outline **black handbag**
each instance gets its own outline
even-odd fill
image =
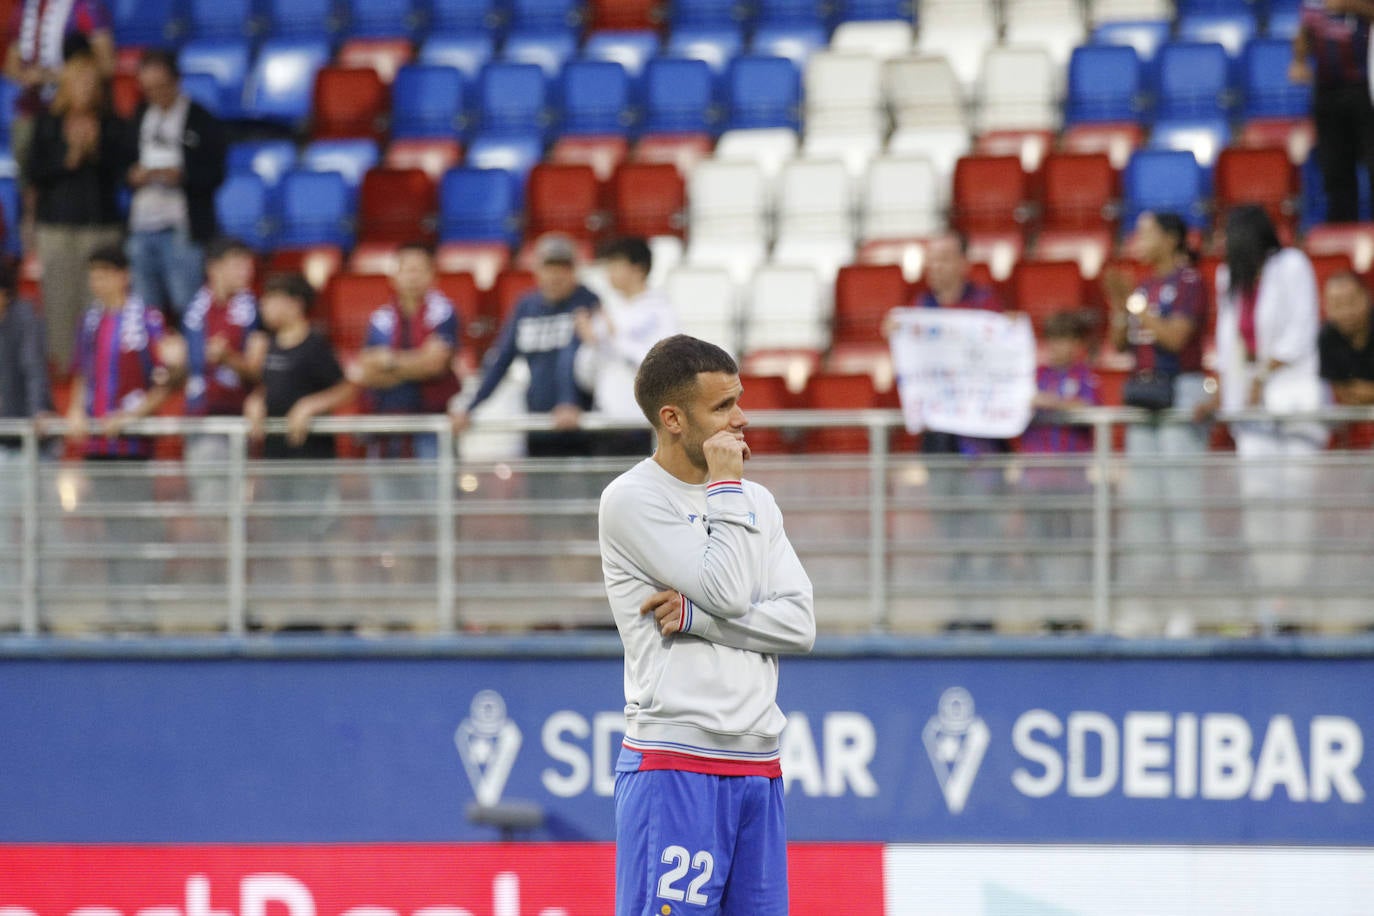
[[[1125,405],[1154,411],[1160,411],[1172,408],[1174,401],[1174,379],[1173,375],[1150,369],[1137,371],[1127,379],[1123,389],[1123,400]]]

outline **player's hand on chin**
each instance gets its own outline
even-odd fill
[[[652,614],[661,634],[666,637],[678,632],[681,622],[682,603],[680,594],[671,588],[653,594],[642,603],[640,610],[641,615]]]
[[[743,462],[749,458],[750,452],[742,433],[727,429],[718,432],[706,439],[703,444],[703,452],[706,459],[710,481],[727,480],[740,480],[743,475]]]

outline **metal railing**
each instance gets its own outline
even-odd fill
[[[440,443],[436,460],[265,461],[248,458],[246,425],[237,418],[144,420],[127,432],[159,436],[221,437],[221,460],[100,463],[47,460],[33,424],[0,421],[0,434],[21,442],[0,461],[0,627],[31,635],[52,631],[244,631],[296,627],[377,630],[519,630],[557,626],[609,626],[595,536],[599,489],[635,459],[464,458],[467,437],[551,428],[545,418],[489,420],[456,442],[444,417],[338,417],[316,421],[319,432],[363,436],[431,433]],[[751,428],[776,428],[793,439],[821,429],[861,429],[867,449],[856,453],[758,456],[748,473],[773,490],[788,519],[788,532],[816,585],[819,624],[829,632],[923,632],[945,627],[1035,629],[1050,623],[1105,632],[1251,631],[1285,625],[1349,630],[1374,625],[1366,597],[1374,586],[1374,466],[1367,452],[1322,451],[1303,457],[1248,459],[1227,451],[1141,457],[1113,449],[1113,431],[1122,426],[1191,423],[1187,415],[1103,408],[1070,411],[1055,418],[1095,429],[1091,453],[976,457],[923,455],[889,447],[902,425],[896,410],[752,412]],[[1374,410],[1339,408],[1293,417],[1333,424],[1374,420]],[[1264,413],[1223,416],[1226,421],[1267,422]],[[616,428],[589,417],[588,428]]]

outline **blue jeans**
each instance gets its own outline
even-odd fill
[[[133,232],[129,237],[126,247],[131,266],[133,291],[145,304],[181,315],[204,281],[204,250],[184,229],[169,229]]]

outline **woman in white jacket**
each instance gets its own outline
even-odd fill
[[[1230,428],[1240,460],[1238,470],[1243,501],[1243,527],[1256,582],[1262,589],[1261,613],[1267,625],[1283,610],[1281,601],[1302,585],[1310,564],[1314,512],[1308,507],[1316,472],[1314,457],[1324,447],[1328,434],[1324,424],[1283,419],[1284,415],[1319,408],[1323,400],[1317,343],[1320,322],[1317,285],[1311,262],[1301,250],[1281,246],[1274,227],[1263,207],[1247,205],[1232,210],[1226,221],[1226,263],[1218,270],[1216,344],[1220,379],[1219,406],[1228,411],[1262,407],[1273,419],[1232,423]]]

